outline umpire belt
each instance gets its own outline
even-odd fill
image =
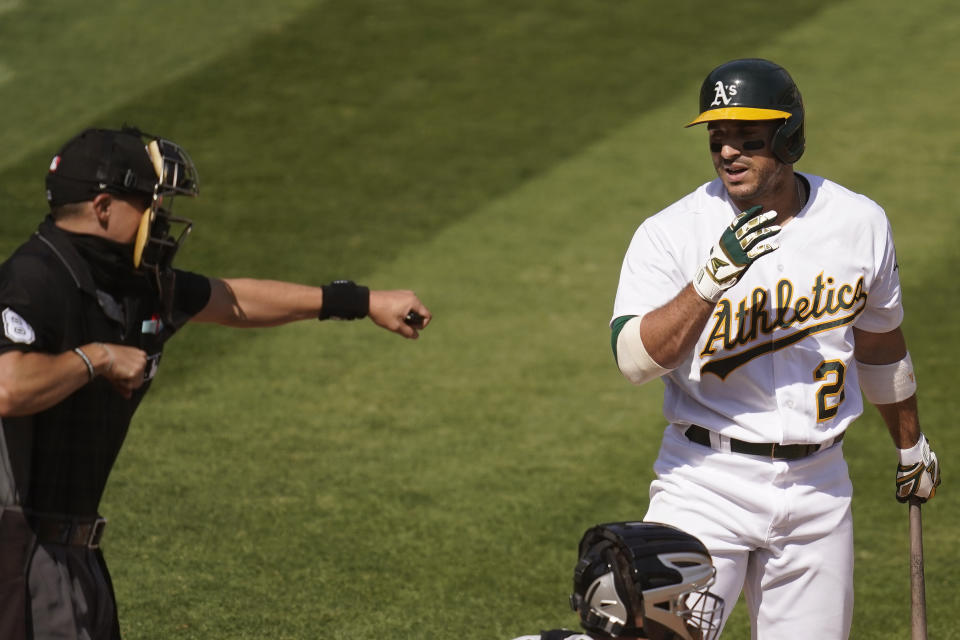
[[[773,460],[796,460],[826,449],[839,442],[843,439],[845,433],[841,434],[832,439],[820,444],[798,444],[754,443],[720,436],[720,439],[729,441],[730,451],[736,453],[765,457]],[[711,442],[711,431],[698,425],[690,425],[683,433],[689,441],[717,450],[721,448]]]
[[[104,532],[107,520],[99,516],[85,517],[71,517],[39,513],[28,513],[28,519],[39,543],[50,544],[56,544],[93,549],[97,549]]]

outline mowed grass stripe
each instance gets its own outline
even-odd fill
[[[189,2],[177,0],[160,4],[139,1],[118,3],[107,0],[94,0],[80,4],[57,0],[27,3],[10,1],[0,3],[0,68],[6,67],[12,75],[5,84],[0,77],[0,96],[4,117],[0,132],[0,146],[6,151],[0,161],[2,171],[31,159],[33,153],[47,159],[40,166],[41,172],[58,145],[82,128],[135,100],[169,106],[176,118],[192,118],[192,112],[186,104],[172,105],[164,90],[171,81],[217,64],[217,60],[232,49],[243,48],[260,32],[274,32],[307,8],[323,3],[319,0],[280,0],[268,3]]]
[[[181,141],[199,162],[205,195],[192,212],[205,222],[206,243],[203,257],[192,257],[197,268],[269,270],[286,274],[312,271],[361,273],[408,241],[419,241],[444,224],[482,205],[491,195],[507,191],[631,117],[673,95],[679,79],[701,75],[700,55],[720,54],[721,45],[705,38],[696,57],[682,43],[698,30],[733,29],[738,19],[723,15],[709,25],[697,25],[695,9],[683,5],[643,6],[607,1],[586,7],[570,0],[518,11],[515,6],[476,1],[456,5],[424,0],[404,3],[334,2],[319,5],[242,52],[220,58],[181,81],[163,84],[111,112],[97,112],[96,123],[135,122]],[[29,191],[6,185],[16,206],[37,206],[37,172],[45,170],[50,151],[38,152],[0,184],[30,184]],[[809,0],[791,5],[786,14],[754,1],[744,6],[762,24],[814,14],[823,3]],[[293,241],[309,241],[322,260],[310,263],[285,249]],[[249,244],[262,249],[253,255],[244,248]]]

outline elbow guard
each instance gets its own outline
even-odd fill
[[[662,367],[651,358],[643,344],[640,333],[640,325],[642,316],[631,318],[623,325],[616,340],[616,358],[618,366],[623,375],[634,384],[640,385],[667,374],[670,370]]]

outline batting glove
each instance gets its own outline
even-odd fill
[[[760,242],[780,232],[781,227],[773,223],[777,215],[776,211],[761,213],[762,207],[758,205],[738,214],[711,249],[706,262],[699,270],[693,281],[694,288],[701,297],[709,302],[717,302],[725,291],[734,285],[750,265],[758,258],[777,249],[780,245],[775,242]]]
[[[937,487],[941,484],[940,469],[937,457],[930,447],[928,441],[922,433],[918,443],[909,449],[899,449],[899,461],[896,478],[896,499],[901,502],[906,502],[914,496],[923,502],[934,497]]]

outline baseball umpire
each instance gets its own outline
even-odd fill
[[[542,631],[539,635],[523,636],[514,640],[597,640],[615,638],[619,640],[649,639],[664,640],[714,640],[719,632],[724,600],[707,590],[715,579],[715,570],[706,547],[693,536],[672,526],[649,522],[617,522],[594,526],[585,532],[579,544],[579,557],[574,573],[571,606],[579,615],[585,634],[565,629]]]
[[[319,287],[263,280],[210,278],[173,268],[172,259],[192,223],[171,213],[175,198],[198,195],[197,172],[186,151],[171,141],[125,127],[120,130],[88,129],[69,141],[52,160],[46,180],[50,213],[37,230],[0,268],[0,427],[0,639],[120,640],[115,598],[99,545],[107,523],[97,510],[107,479],[135,412],[158,370],[165,342],[190,320],[239,327],[268,327],[311,318],[370,318],[381,327],[413,339],[432,316],[412,291],[373,291],[346,280]]]
[[[878,204],[825,178],[793,170],[805,149],[803,99],[793,79],[783,67],[763,59],[739,59],[722,64],[708,74],[700,89],[698,117],[687,126],[705,123],[716,178],[644,221],[634,235],[623,262],[611,323],[613,348],[620,371],[637,385],[659,377],[665,384],[663,410],[667,421],[645,519],[673,524],[697,536],[709,549],[717,568],[716,592],[731,604],[744,589],[755,638],[847,638],[851,626],[853,598],[852,488],[841,446],[845,431],[864,409],[861,393],[878,408],[899,452],[895,495],[899,501],[932,499],[940,480],[939,464],[918,424],[915,377],[901,326],[903,315],[898,266],[889,220]]]

